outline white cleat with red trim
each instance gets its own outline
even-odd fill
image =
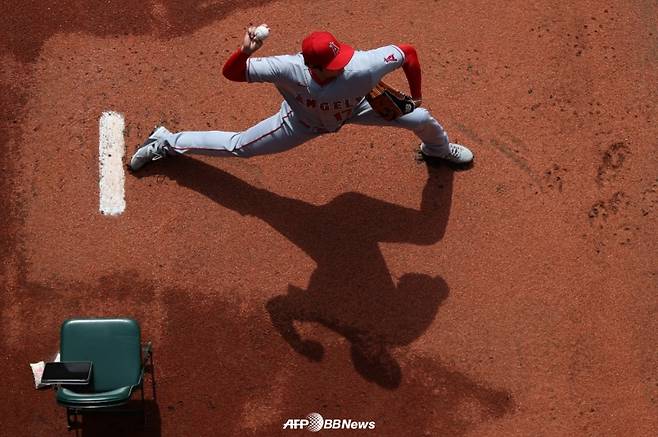
[[[165,137],[172,133],[163,126],[159,126],[149,136],[147,140],[140,147],[135,153],[131,159],[129,167],[132,171],[136,171],[140,169],[149,162],[165,158],[170,153],[171,147],[165,139]]]
[[[426,146],[423,142],[420,146],[422,154],[432,157],[438,158],[457,164],[467,164],[474,160],[474,154],[466,147],[455,143],[449,143],[448,147],[440,147],[435,148]]]

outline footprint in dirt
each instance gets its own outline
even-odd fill
[[[568,170],[564,168],[557,164],[553,164],[549,169],[545,170],[542,179],[542,185],[544,189],[549,190],[557,190],[562,193],[563,187],[564,179]]]
[[[654,209],[658,207],[658,177],[650,187],[646,188],[642,193],[641,198],[641,214],[645,217],[652,213]]]
[[[616,178],[623,166],[627,158],[631,153],[630,148],[623,142],[617,142],[609,146],[602,156],[602,162],[598,169],[596,179],[598,185],[603,186],[606,182],[610,182]]]
[[[610,199],[597,201],[590,209],[588,215],[590,224],[594,226],[598,225],[599,229],[603,227],[610,217],[618,213],[622,205],[625,198],[625,193],[620,191],[614,193]]]

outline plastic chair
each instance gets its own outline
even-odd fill
[[[137,321],[129,319],[69,319],[62,324],[60,338],[60,358],[62,362],[71,361],[92,361],[91,381],[89,385],[81,386],[58,386],[56,398],[59,405],[66,407],[68,428],[71,429],[77,421],[77,415],[87,411],[127,412],[116,408],[128,403],[137,388],[141,394],[141,406],[142,424],[146,423],[144,392],[144,373],[150,370],[154,399],[155,397],[155,381],[153,370],[152,343],[141,344],[141,329]]]

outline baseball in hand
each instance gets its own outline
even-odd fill
[[[269,35],[270,30],[268,26],[265,24],[260,24],[254,31],[254,37],[260,41],[264,41]]]

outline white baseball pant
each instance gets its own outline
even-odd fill
[[[175,152],[221,156],[250,157],[260,155],[279,153],[293,148],[317,136],[327,133],[307,126],[298,120],[287,104],[283,101],[280,112],[241,132],[211,131],[187,131],[172,133],[164,138]],[[448,135],[444,129],[425,108],[418,108],[411,113],[392,121],[387,121],[373,111],[368,102],[364,99],[347,123],[352,124],[388,126],[398,127],[413,131],[429,149],[445,150],[449,143]]]

